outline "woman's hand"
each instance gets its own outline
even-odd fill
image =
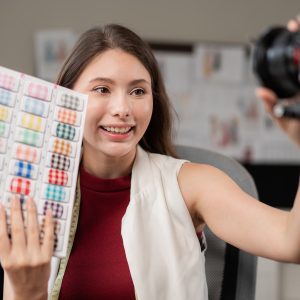
[[[274,92],[266,88],[257,88],[256,93],[257,97],[261,99],[264,103],[265,107],[265,109],[269,114],[277,125],[287,134],[294,143],[300,147],[300,121],[299,119],[295,119],[283,117],[284,118],[279,118],[274,115],[273,109],[274,107],[277,103],[277,97]],[[300,101],[300,95],[299,95],[293,99],[285,100],[281,100],[282,104],[284,101],[286,104],[296,101]]]
[[[37,210],[33,199],[29,198],[26,203],[27,211],[27,225],[25,229],[24,225],[19,198],[13,197],[11,204],[11,215],[10,219],[11,225],[11,239],[9,239],[6,222],[6,215],[4,207],[0,204],[0,261],[5,273],[4,299],[47,299],[47,286],[50,273],[50,265],[54,242],[54,231],[51,211],[47,211],[45,223],[45,229],[43,243],[40,242],[40,234],[37,216]]]
[[[274,92],[266,88],[257,88],[256,93],[257,97],[261,99],[264,103],[266,110],[278,126],[283,129],[293,142],[300,147],[300,119],[283,118],[279,118],[274,115],[273,109],[276,104],[278,99]],[[296,17],[295,19],[289,21],[287,26],[290,31],[296,31],[300,29],[300,17]],[[283,103],[288,104],[296,101],[300,102],[300,93],[292,99],[284,100],[279,100]]]

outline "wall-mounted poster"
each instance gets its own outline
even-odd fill
[[[246,54],[245,47],[238,45],[223,45],[215,43],[216,44],[206,44],[202,43],[194,46],[194,55],[195,77],[196,81],[207,80],[215,82],[224,82],[239,83],[243,81],[245,76],[246,61],[245,58]]]
[[[35,37],[35,52],[36,72],[36,76],[43,79],[53,82],[57,77],[57,75],[64,61],[71,50],[76,40],[76,36],[73,31],[65,29],[63,30],[43,30],[36,32]]]

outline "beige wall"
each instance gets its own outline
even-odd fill
[[[257,35],[260,30],[271,24],[283,24],[292,16],[300,11],[300,5],[299,0],[247,0],[140,0],[52,0],[48,1],[38,0],[0,0],[0,64],[26,73],[33,74],[34,67],[33,38],[34,32],[39,29],[60,28],[70,28],[79,33],[94,25],[102,25],[106,23],[115,22],[128,26],[144,37],[150,40],[184,42],[189,42],[205,40],[216,41],[246,42]]]

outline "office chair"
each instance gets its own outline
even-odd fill
[[[206,259],[206,272],[209,300],[255,300],[256,273],[257,257],[253,256],[226,243],[218,238],[206,227],[204,231],[206,237],[208,248],[205,255]],[[208,164],[219,168],[232,178],[245,192],[256,198],[258,197],[256,188],[253,179],[245,168],[235,160],[218,153],[208,150],[186,146],[178,146],[176,148],[177,153],[180,158],[186,159],[192,162]]]

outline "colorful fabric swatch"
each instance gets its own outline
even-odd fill
[[[33,172],[35,167],[30,163],[29,163],[22,161],[16,161],[14,165],[14,172],[13,170],[14,175],[27,178],[32,178],[33,176]]]
[[[25,195],[29,195],[31,191],[31,184],[30,180],[25,179],[21,178],[13,177],[10,186],[10,191],[13,193],[21,194]]]
[[[64,123],[58,123],[56,129],[56,136],[64,139],[73,140],[75,136],[76,130],[75,132],[75,127],[72,126]]]
[[[42,143],[42,140],[43,136],[38,133],[38,132],[23,128],[19,130],[17,134],[17,140],[20,142],[30,145],[38,147],[40,147]]]
[[[80,99],[78,97],[68,94],[63,94],[61,97],[61,102],[62,106],[75,110],[77,110],[80,105]]]
[[[5,135],[6,131],[6,125],[7,127],[6,123],[2,122],[0,122],[0,136],[3,137]]]
[[[32,97],[44,100],[47,100],[49,96],[49,94],[48,87],[37,83],[33,83],[33,82],[29,84],[27,94]]]
[[[57,169],[65,171],[68,171],[70,167],[70,158],[66,157],[68,156],[61,155],[54,153],[53,152],[51,156],[51,160],[50,164],[51,168]]]
[[[52,216],[55,218],[61,218],[63,215],[64,211],[64,207],[60,204],[56,202],[45,201],[44,205],[43,206],[43,215],[46,215],[47,210],[50,209],[52,210]]]
[[[49,200],[52,200],[60,202],[65,200],[66,192],[64,187],[56,185],[48,184],[47,185],[45,191],[45,193],[44,197]]]
[[[15,90],[16,83],[16,79],[12,76],[1,72],[0,75],[0,86],[6,89],[11,90]]]
[[[16,147],[15,157],[18,158],[16,159],[27,161],[33,163],[37,163],[38,161],[38,153],[37,149],[26,145],[20,144]]]
[[[47,104],[44,102],[29,97],[25,97],[24,100],[24,110],[29,113],[40,116],[46,116],[47,114]]]
[[[15,94],[14,93],[1,88],[0,89],[0,104],[6,105],[8,106],[12,106],[14,103]]]
[[[48,173],[48,182],[51,184],[63,186],[66,186],[68,182],[68,174],[65,172],[60,170],[54,169],[50,169]]]
[[[53,152],[64,155],[69,156],[70,156],[71,152],[72,152],[72,145],[68,142],[64,140],[59,139],[55,139],[54,143]]]
[[[1,106],[0,107],[0,120],[5,121],[9,121],[9,115],[10,117],[9,110],[7,107]]]
[[[76,124],[77,112],[68,109],[60,108],[58,112],[58,121],[69,124],[74,125]]]
[[[0,153],[5,153],[6,151],[7,144],[7,140],[4,138],[0,138]]]
[[[26,113],[25,112],[22,116],[21,121],[21,126],[22,126],[29,129],[40,132],[43,131],[43,126],[42,128],[43,123],[43,119],[41,117]]]

